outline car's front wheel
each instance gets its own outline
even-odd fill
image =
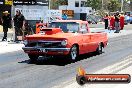
[[[69,57],[70,60],[73,61],[77,60],[79,54],[79,50],[77,46],[78,45],[73,45],[70,50]]]
[[[129,23],[132,24],[132,21]]]
[[[28,55],[30,59],[30,63],[36,63],[38,59],[39,56],[35,55],[32,55],[28,54]]]
[[[97,48],[96,51],[97,54],[102,54],[103,52],[103,47],[101,43],[99,43]]]

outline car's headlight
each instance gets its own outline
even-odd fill
[[[61,43],[61,45],[66,46],[67,44],[67,40],[63,40]]]
[[[28,43],[27,39],[26,41],[25,39],[23,42],[24,45],[27,45]]]

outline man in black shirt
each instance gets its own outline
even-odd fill
[[[107,13],[106,16],[104,18],[105,25],[105,29],[108,29],[109,21],[109,17]]]
[[[4,36],[2,40],[3,41],[7,40],[7,36],[8,28],[11,28],[11,18],[8,12],[9,11],[7,11],[3,12],[4,16],[3,14],[2,20],[3,28]]]
[[[18,40],[17,36],[22,36],[23,35],[22,30],[24,26],[25,22],[25,17],[21,14],[20,10],[17,10],[16,13],[15,17],[14,15],[14,19],[15,33],[15,41],[19,41]]]
[[[115,33],[119,33],[120,31],[120,16],[118,10],[115,15],[115,29],[116,29]]]

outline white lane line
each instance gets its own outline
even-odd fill
[[[25,45],[21,44],[9,44],[6,42],[1,42],[0,45],[0,54],[9,53],[7,52],[12,52],[20,50],[22,50],[22,47]]]
[[[109,38],[112,38],[122,36],[130,34],[132,34],[132,30],[127,31],[129,30],[123,30],[119,33],[112,33],[114,32],[107,33]]]
[[[123,59],[125,60],[120,61],[122,62],[116,63],[113,65],[107,67],[99,71],[95,72],[96,73],[107,73],[105,74],[109,73],[107,74],[112,73],[113,73],[113,72],[122,68],[132,63],[132,55],[129,56],[125,58]]]

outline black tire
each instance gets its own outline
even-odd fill
[[[78,58],[79,53],[79,49],[78,49],[77,45],[73,45],[70,50],[70,52],[68,56],[68,57],[70,60],[71,61],[76,61]]]
[[[38,57],[40,56],[34,55],[29,55],[31,54],[28,55],[30,59],[30,63],[37,63]]]
[[[76,79],[76,80],[79,85],[83,85],[86,84],[86,78],[83,76],[78,76],[77,74]]]
[[[124,23],[124,25],[128,25],[128,23]]]
[[[99,42],[98,47],[96,50],[96,54],[102,54],[103,52],[103,47],[101,43],[100,44]]]

